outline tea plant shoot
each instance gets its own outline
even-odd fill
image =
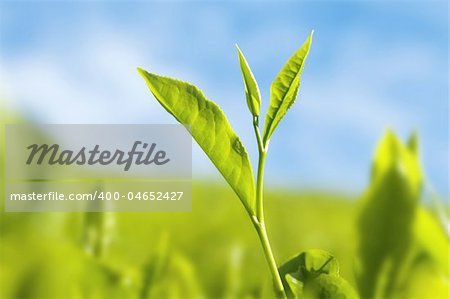
[[[266,229],[264,214],[263,188],[265,163],[271,137],[291,106],[295,101],[300,88],[301,77],[312,43],[313,31],[303,44],[286,63],[273,82],[270,89],[270,105],[265,117],[263,130],[260,129],[260,114],[261,96],[257,82],[243,53],[237,45],[238,57],[244,84],[246,102],[251,115],[253,128],[258,148],[258,166],[255,178],[246,148],[229,123],[226,116],[216,103],[210,100],[195,86],[185,82],[151,73],[138,67],[138,71],[145,80],[151,92],[158,102],[179,122],[187,127],[193,137],[234,191],[244,206],[260,240],[272,276],[275,295],[279,298],[289,298],[326,294],[324,298],[335,298],[338,294],[350,298],[355,298],[356,294],[346,282],[338,276],[336,271],[337,263],[334,258],[327,253],[305,252],[300,259],[296,257],[279,269],[273,254]],[[303,275],[299,275],[299,271],[305,267],[306,263],[315,267],[304,268],[304,273],[311,273],[307,278]],[[314,273],[325,274],[320,281]]]

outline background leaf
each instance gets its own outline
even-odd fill
[[[253,215],[255,208],[255,191],[253,174],[248,155],[245,148],[237,135],[231,127],[226,117],[218,105],[207,99],[197,87],[188,83],[166,77],[164,77],[149,73],[142,69],[138,69],[139,73],[143,76],[152,93],[162,106],[182,124],[187,125],[190,133],[239,197],[246,208]]]
[[[296,98],[300,85],[300,77],[303,70],[305,61],[309,52],[312,41],[313,32],[311,32],[304,44],[296,52],[288,61],[282,69],[272,84],[270,94],[270,105],[266,116],[263,137],[264,144],[266,144],[281,120],[294,102]]]
[[[320,299],[334,299],[338,298],[345,299],[355,299],[360,298],[352,286],[344,279],[342,277],[325,274],[322,274],[315,279],[306,284],[303,292],[303,296],[297,298]]]
[[[336,258],[326,251],[314,249],[303,252],[289,260],[279,268],[279,272],[288,297],[289,298],[321,298],[325,299],[330,298],[358,298],[357,294],[347,281],[339,276],[339,266]]]
[[[421,191],[423,177],[418,156],[418,138],[415,133],[406,144],[402,143],[393,132],[388,131],[378,146],[373,164],[371,184],[360,202],[360,208],[358,218],[359,251],[356,277],[361,296],[365,298],[441,298],[448,296],[449,284],[449,275],[447,266],[448,256],[449,241],[444,230],[439,224],[436,217],[420,205]]]
[[[260,93],[258,85],[250,68],[243,54],[237,45],[236,46],[238,53],[240,65],[241,70],[244,82],[247,104],[249,109],[253,116],[258,116],[260,112],[260,104],[261,100]]]
[[[399,141],[393,132],[388,131],[378,146],[373,163],[371,183],[360,203],[361,206],[358,219],[359,247],[357,281],[361,296],[365,298],[391,298],[400,281],[401,268],[407,261],[409,249],[412,245],[412,227],[420,194],[421,178],[421,172],[416,154]]]

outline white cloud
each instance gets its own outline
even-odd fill
[[[287,20],[272,20],[263,28],[254,27],[244,34],[255,34],[248,37],[232,28],[234,20],[229,14],[210,6],[190,14],[188,22],[183,9],[168,6],[152,14],[153,18],[145,19],[145,29],[140,22],[127,26],[110,21],[107,16],[99,15],[75,28],[77,35],[68,40],[68,44],[55,49],[59,37],[47,37],[25,54],[1,61],[0,83],[8,88],[8,98],[14,99],[13,106],[31,113],[41,122],[60,123],[165,123],[174,121],[152,98],[136,71],[137,66],[198,84],[208,97],[220,103],[236,130],[250,149],[251,154],[256,154],[233,43],[240,43],[259,81],[265,103],[262,107],[267,108],[270,82],[289,56],[302,41],[301,30],[311,29],[297,23],[293,25]],[[417,125],[420,128],[433,117],[428,111],[417,111],[417,107],[400,102],[387,92],[391,86],[407,78],[415,78],[421,82],[442,74],[436,67],[440,65],[432,46],[410,43],[380,44],[380,36],[368,36],[366,32],[356,27],[340,33],[331,51],[322,37],[334,35],[333,28],[321,27],[329,32],[316,31],[315,42],[305,73],[299,101],[289,112],[275,136],[269,163],[268,179],[276,181],[303,182],[308,185],[322,185],[333,181],[333,187],[360,188],[365,184],[368,171],[367,167],[373,146],[386,126],[391,126],[404,136]],[[194,146],[194,172],[202,175],[216,172],[207,158],[198,147]],[[435,151],[436,155],[425,157],[425,163],[435,168],[445,158],[445,151]],[[216,72],[208,63],[214,59],[227,73]],[[179,26],[187,26],[191,30],[181,35]],[[185,53],[196,55],[187,61]],[[426,144],[429,149],[437,144]],[[326,58],[327,63],[318,60]]]

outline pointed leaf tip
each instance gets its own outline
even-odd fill
[[[247,105],[250,111],[253,116],[259,116],[260,110],[260,104],[261,100],[259,88],[255,78],[242,52],[236,43],[236,48],[238,53],[239,61],[244,83]]]
[[[138,67],[138,71],[145,80],[151,92],[159,103],[181,124],[189,126],[191,134],[241,200],[248,212],[253,215],[255,214],[255,190],[252,167],[246,150],[239,138],[230,125],[225,115],[217,104],[207,99],[200,89],[193,85],[182,81],[150,73]]]
[[[300,87],[300,79],[306,59],[308,55],[312,41],[313,30],[304,43],[293,55],[284,66],[272,84],[270,92],[270,105],[268,110],[266,116],[263,134],[263,141],[266,146],[271,136],[286,113],[295,101]]]
[[[410,136],[407,143],[409,150],[416,156],[418,156],[419,152],[419,138],[418,133],[417,131],[413,131],[413,132]]]
[[[137,72],[141,75],[145,74],[146,72],[143,68],[139,67],[137,67]]]

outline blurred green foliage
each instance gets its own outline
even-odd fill
[[[112,227],[106,231],[101,221],[92,221],[93,217],[104,218],[101,213],[45,213],[2,213],[1,222],[2,230],[1,243],[2,250],[0,275],[2,283],[0,298],[23,298],[21,291],[24,285],[33,284],[41,287],[45,298],[62,298],[57,294],[66,294],[63,298],[76,298],[83,289],[83,298],[108,298],[106,291],[116,294],[115,298],[250,298],[271,297],[270,275],[252,227],[248,225],[247,215],[238,201],[229,200],[234,196],[231,190],[214,184],[194,183],[193,213],[114,213]],[[352,240],[352,221],[348,216],[353,210],[351,203],[339,198],[328,198],[314,194],[301,194],[279,191],[268,194],[267,205],[272,211],[267,219],[280,260],[284,260],[302,248],[323,248],[335,254],[342,261],[346,261],[342,272],[351,277],[351,242],[341,243],[341,239]],[[107,232],[103,237],[108,239],[99,257],[86,248],[92,241],[85,242],[86,230],[90,230],[92,235]],[[98,297],[78,280],[96,281]],[[30,298],[39,298],[37,289],[29,289]],[[41,279],[43,271],[48,274],[46,279]],[[93,275],[97,272],[103,273],[105,277]],[[26,275],[30,271],[36,271],[33,276]],[[304,228],[300,237],[298,228]],[[146,293],[150,297],[138,297]],[[322,221],[325,214],[328,221]]]
[[[273,296],[269,272],[252,227],[248,223],[247,215],[230,188],[209,182],[193,182],[193,211],[189,213],[4,213],[4,191],[0,195],[2,210],[0,221],[0,298],[254,298],[269,298]],[[267,216],[266,222],[278,260],[287,261],[299,252],[314,248],[325,250],[333,255],[333,262],[328,267],[339,261],[339,276],[328,277],[330,272],[320,278],[319,285],[357,288],[361,298],[448,298],[449,286],[448,259],[449,239],[437,217],[420,202],[423,177],[417,157],[417,143],[414,138],[408,145],[402,144],[393,133],[387,133],[377,149],[370,185],[357,206],[353,197],[303,191],[269,189],[266,196]],[[0,148],[0,168],[4,168],[4,146],[3,141]],[[0,175],[1,190],[4,190],[4,171]],[[336,281],[335,277],[344,278],[349,282]],[[311,269],[319,270],[314,263]],[[2,129],[0,139],[4,140]]]
[[[449,240],[442,226],[437,222],[437,217],[426,210],[420,204],[424,180],[419,160],[417,135],[413,134],[407,144],[404,144],[389,130],[385,135],[377,148],[373,164],[371,183],[360,203],[358,219],[358,234],[359,246],[356,273],[358,287],[363,298],[448,298],[449,279],[448,260]]]
[[[357,299],[358,295],[349,283],[339,275],[339,264],[336,258],[326,251],[314,249],[316,250],[309,250],[298,255],[291,259],[280,267],[279,269],[288,298],[306,298],[311,299],[318,298],[329,299],[327,298]]]

